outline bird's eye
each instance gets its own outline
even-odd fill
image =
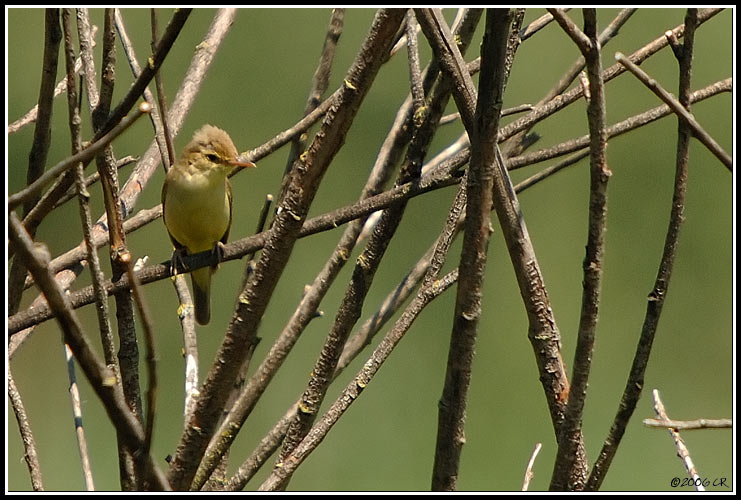
[[[218,160],[220,160],[219,156],[213,153],[210,153],[205,155],[208,160],[215,163],[220,161]]]

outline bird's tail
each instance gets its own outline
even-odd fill
[[[192,272],[191,278],[193,289],[193,298],[194,302],[195,318],[198,323],[202,325],[208,324],[210,320],[210,288],[212,271],[211,267],[205,267]]]

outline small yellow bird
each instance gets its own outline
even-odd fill
[[[232,220],[232,191],[228,175],[234,168],[255,167],[254,163],[238,161],[238,152],[230,136],[224,131],[211,125],[205,125],[196,132],[179,159],[168,171],[162,190],[163,219],[174,247],[173,260],[183,251],[187,255],[210,250],[218,252],[221,245],[227,242]],[[210,321],[210,286],[212,273],[217,269],[213,266],[191,271],[195,316],[198,324],[205,325]]]

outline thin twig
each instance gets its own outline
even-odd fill
[[[74,362],[74,356],[68,344],[63,344],[64,349],[69,381],[69,390],[71,401],[76,437],[81,460],[82,469],[85,485],[87,491],[95,491],[90,461],[82,418],[82,408],[80,395],[75,373]]]
[[[319,62],[315,70],[312,80],[312,86],[303,113],[303,117],[307,117],[318,108],[322,101],[322,97],[328,88],[337,44],[344,28],[344,9],[340,8],[332,10],[328,28],[325,37]],[[279,205],[282,201],[289,183],[291,170],[297,157],[305,150],[308,134],[302,133],[291,138],[291,149],[288,155],[281,184],[276,203]]]
[[[273,194],[267,194],[264,200],[262,209],[261,209],[256,229],[254,234],[258,234],[264,231],[267,221],[274,199]],[[256,250],[247,254],[246,257],[247,264],[244,269],[240,289],[243,289],[246,285],[249,278],[254,271],[254,260],[257,250]]]
[[[258,444],[254,450],[240,466],[233,476],[226,483],[224,489],[227,491],[238,491],[243,489],[247,483],[257,472],[263,464],[267,462],[268,458],[274,454],[282,443],[286,431],[298,408],[298,403],[294,403],[288,410],[274,425]]]
[[[25,342],[35,330],[35,325],[38,323],[31,322],[28,327],[16,333],[8,339],[8,359],[12,360],[18,350]],[[61,288],[67,290],[71,284],[83,270],[83,266],[79,264],[70,268],[54,274],[55,279]],[[40,306],[53,317],[53,313],[49,311],[49,307],[43,294],[41,292],[32,302],[26,312],[30,310],[37,310]],[[90,303],[94,302],[93,293],[91,290],[91,298]]]
[[[64,195],[60,198],[53,207],[53,211],[77,196],[77,192],[76,187],[70,187]],[[127,155],[116,160],[116,169],[119,170],[139,161],[139,157],[131,155]],[[87,188],[100,181],[100,174],[96,171],[83,179],[83,186]],[[25,286],[27,289],[30,283],[27,277]]]
[[[162,72],[158,70],[155,74],[155,83],[157,94],[157,101],[159,109],[159,115],[163,117],[162,124],[162,132],[165,141],[168,161],[163,163],[166,172],[170,165],[173,165],[176,161],[174,148],[167,120],[167,108],[162,77]],[[158,18],[156,8],[151,8],[151,19],[152,39],[151,44],[152,52],[155,53],[159,40]]]
[[[566,90],[583,69],[585,64],[585,60],[582,54],[564,74],[559,81],[546,95],[541,101],[542,104],[553,98]],[[627,8],[622,10],[604,30],[599,34],[599,43],[602,48],[617,34],[619,30],[630,18],[635,13],[637,9],[633,8]]]
[[[677,456],[681,459],[687,472],[690,476],[697,491],[705,491],[702,479],[699,475],[685,443],[676,428],[671,427],[667,429],[674,442],[677,452]],[[670,420],[667,414],[658,390],[656,388],[652,391],[654,403],[654,408],[658,419],[666,421]]]
[[[508,158],[508,169],[513,170],[568,154],[586,148],[589,144],[590,136],[587,134],[578,138],[568,140],[553,146],[536,151]],[[661,105],[644,112],[630,117],[607,127],[606,131],[608,139],[619,136],[672,114],[672,110],[666,105]],[[723,92],[730,92],[733,88],[732,78],[728,78],[714,83],[694,92],[690,96],[690,103],[696,103]]]
[[[520,37],[521,41],[525,41],[528,38],[532,36],[553,21],[553,16],[549,13],[544,14],[520,30]],[[563,9],[567,11],[571,9]]]
[[[155,132],[155,140],[159,147],[163,167],[169,165],[168,156],[168,149],[162,124],[162,116],[161,111],[156,104],[155,98],[147,86],[143,93],[143,98],[153,107],[150,116]],[[141,71],[132,42],[127,32],[121,10],[117,8],[114,11],[114,18],[117,32],[129,65],[135,78],[140,75]]]
[[[542,443],[536,443],[535,447],[532,453],[528,462],[522,484],[521,491],[527,491],[529,487],[531,481],[534,476],[533,469],[536,458],[540,451],[542,447]]]
[[[733,168],[733,159],[702,127],[688,110],[655,80],[633,63],[625,56],[619,52],[615,54],[615,59],[632,73],[656,95],[670,107],[677,115],[681,119],[691,128],[693,135],[731,171]]]
[[[733,419],[703,419],[690,420],[656,419],[644,419],[642,423],[648,427],[659,428],[670,428],[678,431],[683,430],[714,429],[728,429],[733,427]]]

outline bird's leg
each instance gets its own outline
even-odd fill
[[[183,260],[183,256],[187,255],[187,251],[185,247],[179,247],[174,249],[172,255],[170,263],[170,274],[175,277],[178,273],[178,269],[186,269]]]
[[[219,264],[224,258],[225,244],[221,241],[217,241],[212,250],[212,254],[216,255],[217,262],[213,269],[218,268]]]

